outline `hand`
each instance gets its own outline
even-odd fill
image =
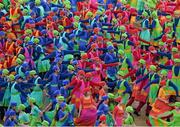
[[[43,112],[41,112],[39,114],[41,118],[43,116]]]

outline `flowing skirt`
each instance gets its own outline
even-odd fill
[[[78,126],[94,126],[96,121],[97,115],[96,114],[97,110],[95,109],[82,109],[80,117],[75,119],[75,125]]]

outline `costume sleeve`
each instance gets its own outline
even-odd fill
[[[133,69],[133,66],[130,60],[129,60],[127,57],[126,62],[131,69]]]
[[[146,19],[145,24],[146,28],[149,28],[149,21],[147,20]]]
[[[44,57],[46,58],[42,59],[42,61],[47,60],[51,58],[54,58],[56,56],[56,52],[54,52],[50,54]]]
[[[170,59],[172,55],[170,54],[172,53],[167,53],[159,51],[156,53],[159,55],[168,57]]]
[[[16,84],[15,87],[15,89],[19,91],[19,93],[20,91],[22,95],[26,97],[28,96],[24,93],[24,92],[21,87],[21,84]]]
[[[125,79],[130,76],[134,75],[137,71],[138,70],[134,69],[132,70],[128,73],[128,74],[123,77]]]
[[[136,84],[137,84],[142,81],[148,79],[149,73],[147,74],[143,77],[137,80],[136,79]]]
[[[169,81],[169,86],[171,86],[175,91],[176,92],[176,96],[180,96],[179,94],[179,90],[177,86],[178,84],[175,85],[172,81]]]
[[[113,63],[105,64],[102,65],[104,69],[108,67],[118,66],[119,65],[118,61],[117,63]]]
[[[155,28],[156,26],[156,21],[154,19],[151,26],[151,28]]]
[[[148,82],[148,83],[143,89],[145,90],[153,84],[158,84],[160,80],[159,78],[158,78],[150,82]]]
[[[172,70],[173,65],[172,67],[172,65],[165,66],[161,64],[160,63],[159,67],[162,68],[170,70]]]
[[[130,93],[131,92],[131,88],[127,81],[126,82],[125,80],[124,85],[126,88],[125,92],[123,93]]]

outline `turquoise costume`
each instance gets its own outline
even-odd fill
[[[20,93],[15,87],[15,85],[19,85],[15,82],[12,86],[11,89],[11,93],[10,104],[12,102],[16,102],[18,106],[19,105],[22,103],[21,100]]]
[[[30,126],[35,126],[40,125],[41,121],[40,117],[39,116],[40,111],[41,112],[39,108],[38,107],[34,105],[31,110],[31,111],[30,115],[31,113],[30,118]]]
[[[11,83],[7,83],[7,86],[3,97],[3,101],[1,102],[3,102],[3,106],[6,107],[10,106],[9,105],[11,92],[10,89],[11,91],[10,87]]]
[[[31,94],[30,93],[30,97],[36,98],[36,104],[40,107],[44,106],[43,105],[43,92],[41,88],[40,89],[40,84],[38,84],[38,80],[41,78],[39,77],[37,78],[36,79],[34,83],[35,85]]]

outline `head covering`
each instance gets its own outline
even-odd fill
[[[32,30],[31,29],[27,29],[26,31],[25,29],[25,34],[32,34]]]
[[[140,59],[139,62],[140,63],[144,65],[145,63],[146,65],[146,61],[144,59]]]
[[[59,95],[56,99],[59,101],[64,101],[64,97],[60,95],[60,97]]]
[[[38,5],[40,5],[41,4],[41,0],[35,0],[35,4]]]
[[[58,27],[60,31],[64,30],[64,26],[60,25]]]
[[[60,33],[56,30],[53,30],[53,32],[54,36],[58,36],[59,34]]]
[[[80,19],[80,17],[78,16],[74,16],[74,19],[77,21],[81,20]]]
[[[9,73],[10,72],[6,69],[3,69],[2,74],[4,75],[8,75]]]
[[[133,107],[132,106],[128,106],[127,108],[126,106],[126,112],[131,113],[135,112],[134,111]]]
[[[174,47],[172,48],[172,52],[178,52],[178,48]]]
[[[121,76],[125,76],[125,73],[122,71],[118,71],[117,74]]]
[[[25,68],[29,67],[28,63],[26,62],[25,61],[22,65],[23,68]]]
[[[62,86],[69,84],[69,80],[63,80],[62,84],[64,85]]]
[[[67,105],[65,104],[67,103],[63,102],[60,104],[60,108],[63,108]]]
[[[157,69],[155,65],[150,65],[150,70],[152,71],[156,71],[156,69]]]
[[[167,76],[168,72],[167,71],[163,69],[161,72],[161,75],[166,76]]]
[[[28,100],[29,103],[35,103],[36,101],[36,99],[32,97],[31,96]]]
[[[68,65],[68,70],[75,70],[74,66],[70,65]]]
[[[30,75],[35,75],[36,73],[36,71],[35,70],[31,70],[30,73]]]
[[[32,39],[28,36],[26,36],[24,39],[24,41],[28,42]]]
[[[19,54],[18,57],[20,59],[23,61],[25,60],[25,56],[23,54]]]
[[[56,64],[55,67],[54,65],[52,71],[53,69],[53,73],[54,72],[60,69],[59,68]]]
[[[102,96],[102,100],[104,101],[108,100],[108,96],[106,95],[104,96]]]
[[[114,49],[114,47],[110,45],[110,46],[107,47],[107,48],[109,51]]]
[[[106,121],[106,116],[104,114],[100,116],[99,120],[102,121]]]
[[[73,60],[72,63],[72,65],[77,65],[78,63],[78,61],[77,60]]]
[[[79,70],[78,73],[78,75],[83,75],[84,77],[85,73],[83,70]]]
[[[17,58],[16,61],[16,63],[21,64],[24,62],[19,58]]]
[[[86,15],[89,17],[92,17],[93,15],[93,13],[89,11],[89,13],[88,11]]]
[[[20,104],[18,107],[18,110],[24,111],[26,107],[24,104]]]
[[[11,81],[15,80],[15,76],[12,74],[11,73],[8,77]]]
[[[64,56],[64,61],[70,61],[74,59],[74,56],[72,54],[68,54]]]
[[[34,38],[34,43],[37,44],[38,44],[40,40],[38,38]]]

